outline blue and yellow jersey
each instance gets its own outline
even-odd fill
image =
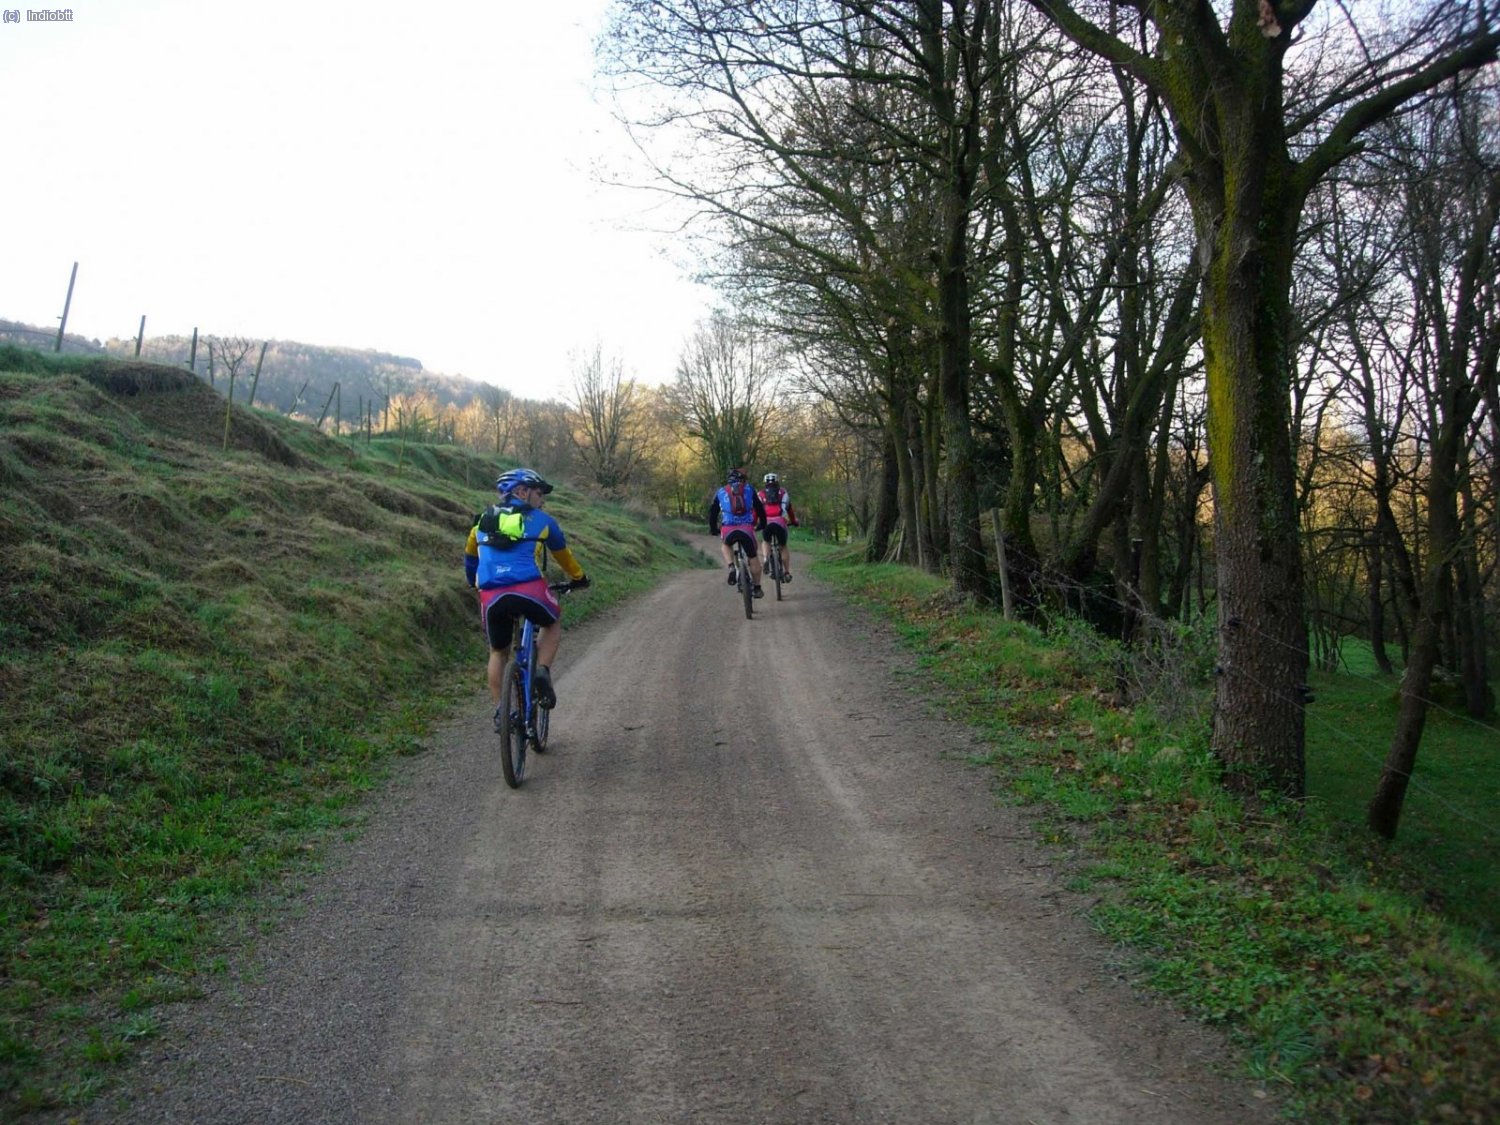
[[[571,580],[580,580],[585,573],[572,554],[560,525],[550,514],[524,505],[502,505],[488,510],[477,519],[468,536],[465,552],[466,575],[470,584],[486,590],[534,580],[542,576],[543,551],[550,553]],[[498,535],[481,533],[480,526],[485,515],[495,513]]]

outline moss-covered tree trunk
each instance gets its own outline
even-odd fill
[[[955,590],[988,600],[991,592],[981,531],[975,447],[970,416],[972,345],[970,262],[970,225],[980,163],[978,63],[982,56],[981,41],[991,14],[988,0],[953,1],[946,15],[941,0],[919,0],[916,6],[928,96],[936,114],[942,155],[939,211],[941,242],[936,252],[938,381],[942,423],[948,566]]]
[[[1234,788],[1268,785],[1295,797],[1304,791],[1303,683],[1308,661],[1289,407],[1292,257],[1301,208],[1314,184],[1356,149],[1360,132],[1451,76],[1495,59],[1500,34],[1481,18],[1429,22],[1412,31],[1402,67],[1372,57],[1320,107],[1322,140],[1296,164],[1288,153],[1283,62],[1299,25],[1317,6],[1317,0],[1154,0],[1132,4],[1159,32],[1150,56],[1084,17],[1070,0],[1029,0],[1077,43],[1127,69],[1161,95],[1176,128],[1186,188],[1193,207],[1203,281],[1202,314],[1216,534],[1220,631],[1213,745]]]
[[[1253,790],[1265,785],[1293,797],[1302,796],[1305,782],[1303,692],[1308,664],[1303,572],[1295,494],[1295,469],[1289,417],[1290,282],[1294,218],[1288,223],[1274,182],[1283,173],[1267,168],[1278,159],[1265,151],[1271,139],[1250,131],[1234,153],[1226,143],[1226,180],[1240,189],[1199,199],[1200,243],[1208,259],[1202,305],[1219,606],[1219,634],[1213,744],[1233,789]]]

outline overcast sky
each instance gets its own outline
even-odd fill
[[[599,344],[645,382],[668,379],[683,340],[712,297],[689,281],[650,195],[599,185],[595,166],[623,143],[620,131],[592,98],[592,46],[607,0],[454,0],[436,5],[372,0],[75,0],[71,22],[26,22],[26,8],[0,26],[0,105],[3,109],[5,232],[0,242],[0,316],[56,328],[74,260],[80,268],[67,328],[88,337],[133,337],[144,314],[148,335],[210,333],[382,350],[415,357],[431,370],[483,379],[529,397],[560,396],[571,383],[570,354]]]

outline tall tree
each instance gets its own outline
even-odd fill
[[[756,462],[770,426],[770,407],[777,375],[772,345],[744,324],[724,314],[716,314],[697,328],[682,352],[671,396],[689,438],[694,441],[720,481],[731,467],[746,467]]]
[[[1338,73],[1324,76],[1297,106],[1288,106],[1287,54],[1318,0],[1111,0],[1086,5],[1108,23],[1085,17],[1083,2],[1028,0],[1072,40],[1129,71],[1161,97],[1175,125],[1198,244],[1220,599],[1220,633],[1213,743],[1231,788],[1252,791],[1266,784],[1292,797],[1305,791],[1304,686],[1308,661],[1294,456],[1289,415],[1292,268],[1302,208],[1310,191],[1331,169],[1356,151],[1363,130],[1450,77],[1495,59],[1500,33],[1489,28],[1488,0],[1451,0],[1425,6],[1407,36],[1387,45],[1360,41],[1354,10],[1338,4],[1360,49]],[[1151,22],[1157,33],[1154,51],[1140,51],[1110,29],[1137,18]]]
[[[647,429],[642,396],[634,379],[625,379],[623,363],[619,358],[605,359],[601,345],[596,344],[591,352],[575,359],[573,389],[575,425],[573,440],[579,459],[593,481],[607,496],[618,497],[626,493],[647,453]]]
[[[983,93],[994,74],[983,45],[997,33],[994,0],[825,0],[772,0],[752,5],[735,0],[621,0],[610,42],[616,71],[643,77],[680,96],[649,124],[688,129],[704,141],[692,166],[675,170],[657,167],[662,180],[696,201],[794,245],[839,279],[859,278],[875,263],[891,280],[931,292],[906,303],[931,316],[919,329],[930,337],[938,391],[933,402],[941,433],[923,432],[923,455],[935,476],[940,442],[948,565],[958,590],[987,595],[986,554],[979,535],[977,482],[969,403],[972,376],[971,243],[985,131]],[[858,185],[870,182],[856,173],[893,161],[918,170],[930,190],[932,233],[914,270],[905,241],[895,242],[899,260],[891,261]],[[806,235],[810,199],[843,227],[847,237],[835,247]],[[846,107],[844,130],[819,128]],[[911,320],[894,312],[900,332]]]
[[[1383,836],[1394,837],[1426,720],[1434,672],[1445,646],[1465,674],[1467,706],[1482,717],[1493,706],[1485,679],[1483,628],[1474,629],[1471,605],[1478,597],[1472,538],[1467,536],[1459,508],[1469,474],[1474,414],[1482,405],[1485,384],[1493,384],[1500,351],[1500,305],[1496,277],[1500,261],[1500,162],[1491,151],[1487,162],[1473,134],[1474,121],[1459,111],[1449,123],[1458,136],[1446,138],[1455,166],[1410,181],[1406,209],[1412,217],[1412,287],[1420,330],[1418,350],[1430,352],[1430,381],[1427,389],[1430,448],[1424,494],[1428,542],[1411,653],[1403,677],[1397,725],[1368,814],[1369,825]]]

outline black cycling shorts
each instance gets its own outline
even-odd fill
[[[768,523],[762,532],[762,538],[767,544],[786,545],[787,541],[787,529],[782,525],[774,523]]]
[[[748,555],[752,557],[758,554],[758,546],[756,542],[753,526],[749,525],[737,525],[724,529],[721,540],[732,550],[734,542],[738,539]]]

